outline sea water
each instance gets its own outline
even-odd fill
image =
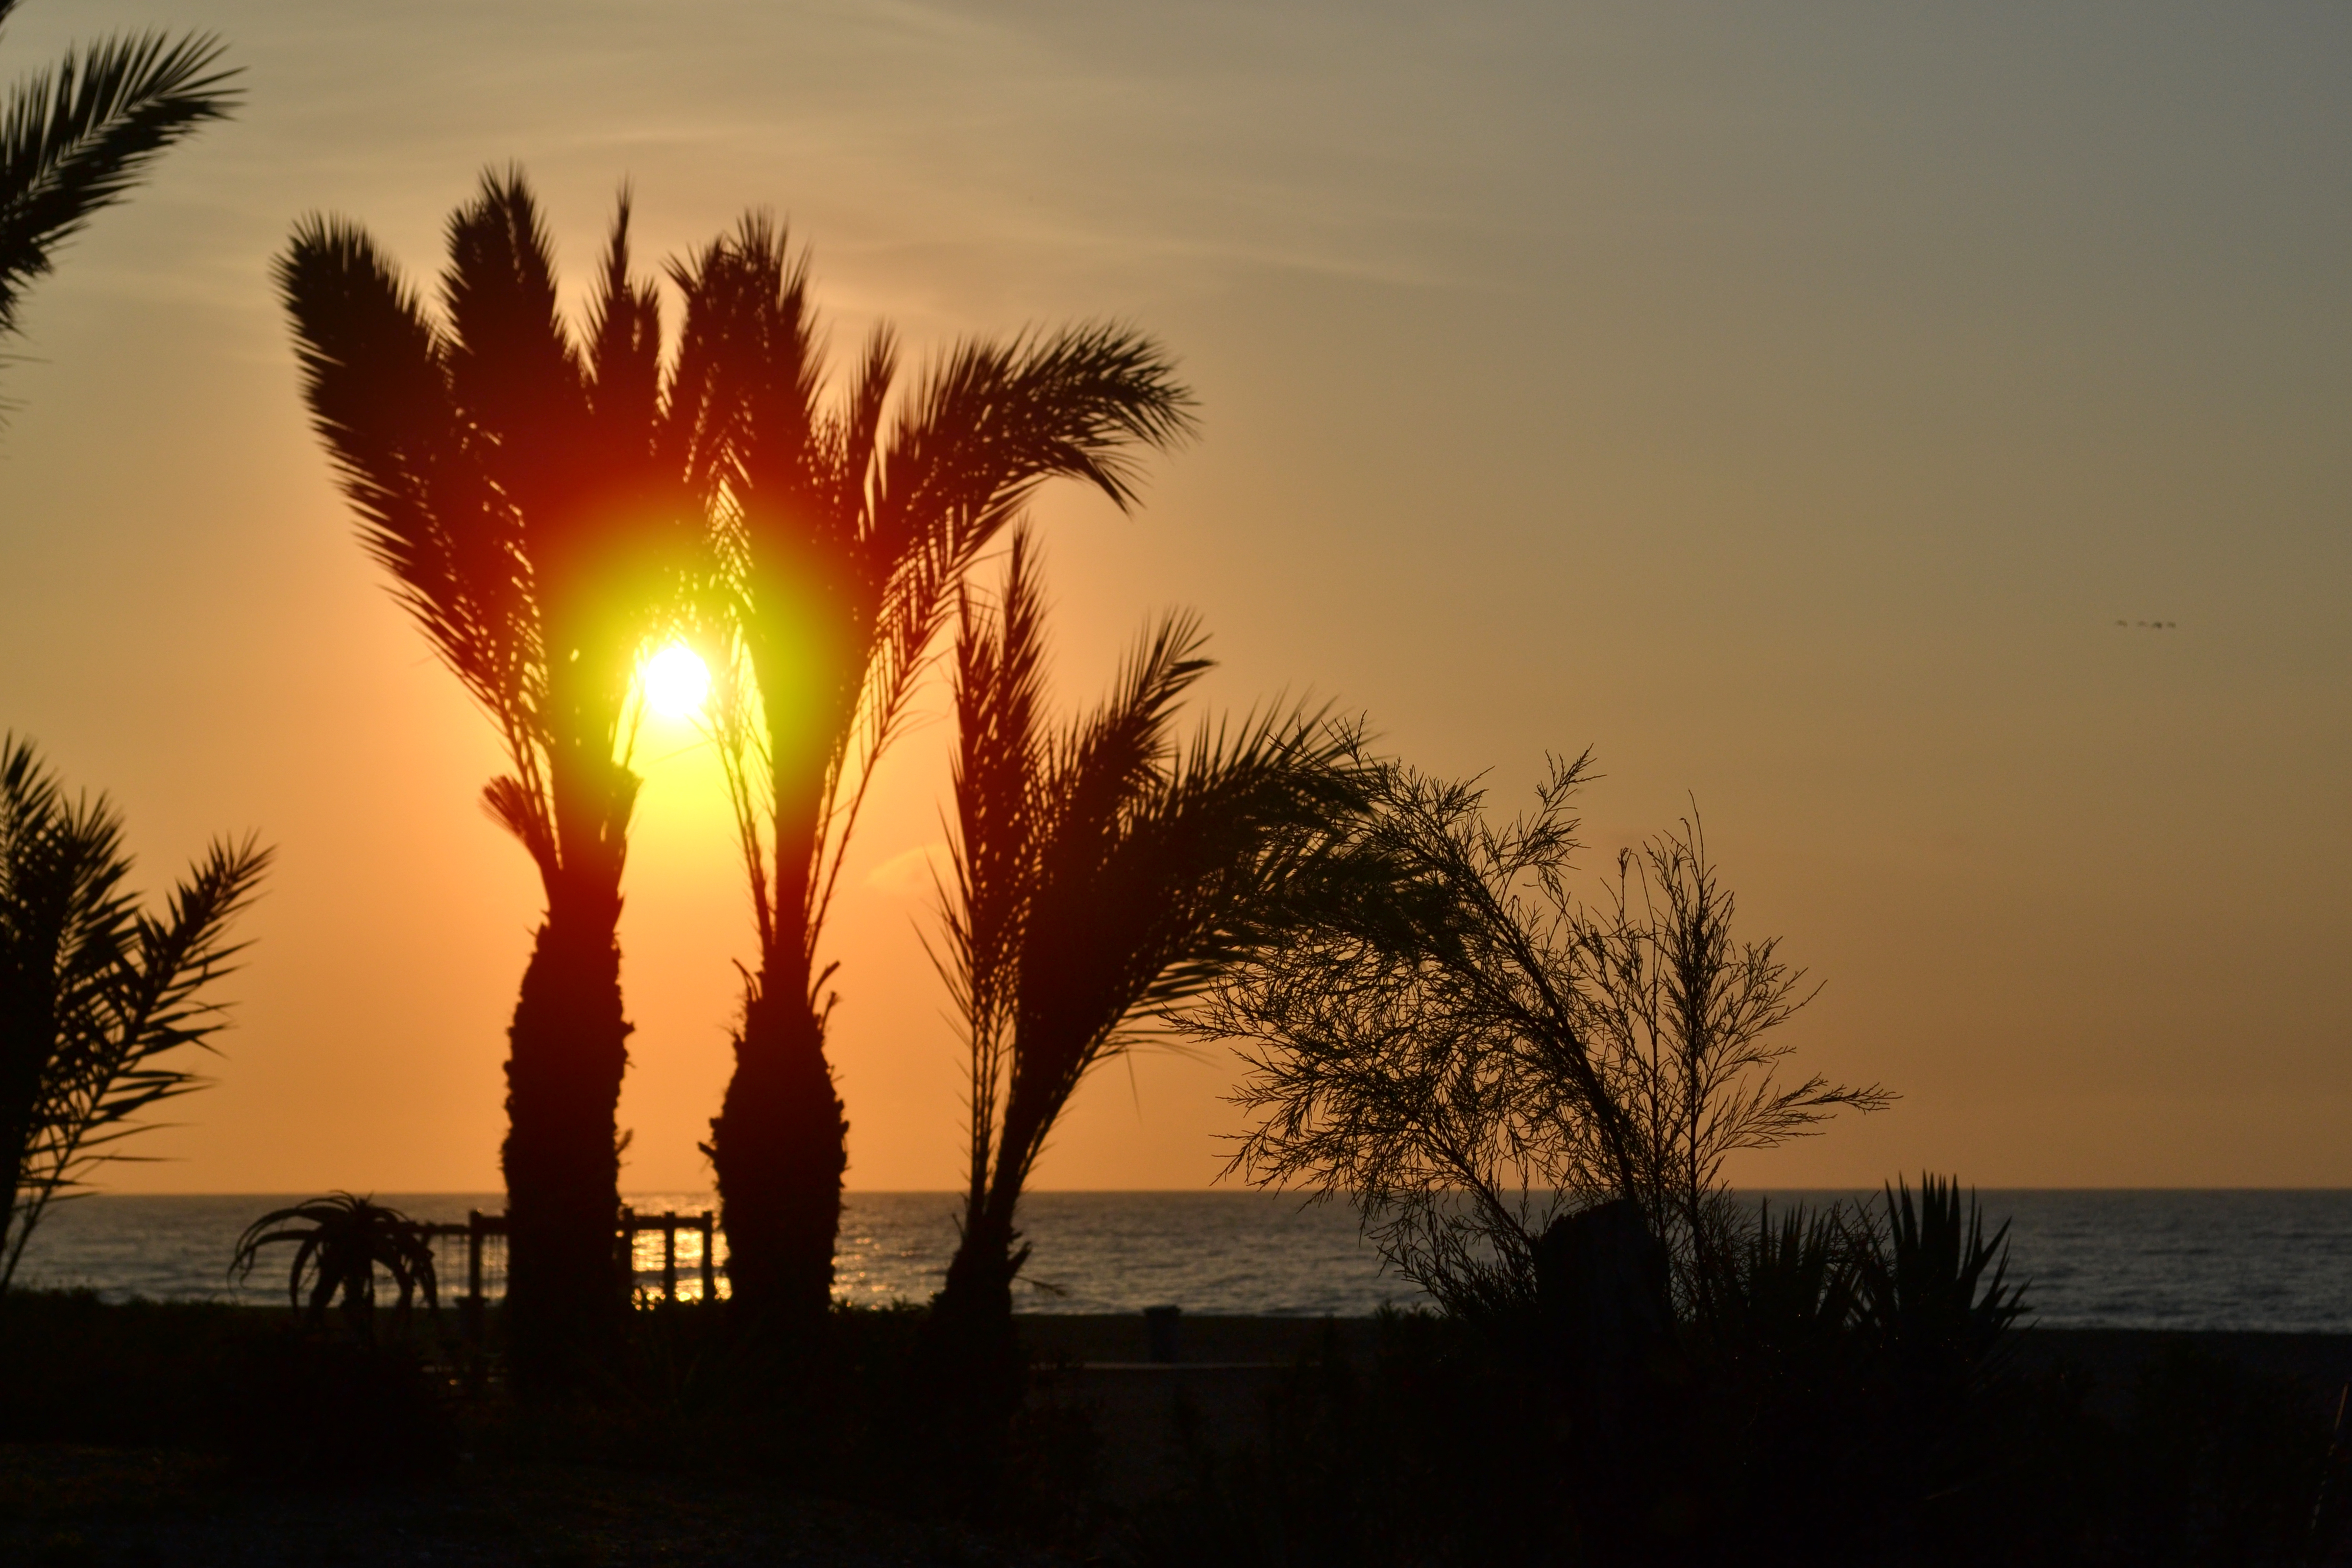
[[[2352,1191],[2017,1191],[1979,1194],[1990,1219],[2009,1222],[2010,1279],[2025,1281],[2032,1319],[2050,1326],[2352,1331]],[[1414,1286],[1385,1269],[1348,1207],[1267,1193],[1047,1193],[1024,1199],[1021,1227],[1033,1250],[1015,1300],[1020,1310],[1106,1314],[1171,1302],[1195,1313],[1348,1317],[1424,1300]],[[243,1194],[198,1196],[90,1196],[54,1208],[27,1251],[21,1284],[91,1288],[104,1297],[283,1301],[291,1248],[273,1247],[249,1279],[231,1279],[225,1271],[240,1233],[252,1219],[295,1198]],[[861,1304],[924,1300],[938,1289],[955,1244],[958,1198],[946,1193],[847,1194],[836,1263],[836,1292]],[[379,1194],[420,1219],[463,1222],[469,1210],[501,1211],[499,1194]],[[629,1200],[637,1214],[697,1213],[712,1205],[708,1193],[635,1194]],[[677,1272],[682,1297],[699,1295],[699,1237],[689,1229],[677,1238]],[[661,1290],[664,1241],[654,1232],[636,1238],[639,1289]],[[453,1237],[438,1244],[443,1295],[463,1291],[466,1242]],[[1777,1205],[1855,1197],[1853,1194],[1760,1194]],[[486,1259],[486,1289],[499,1288],[502,1255],[494,1244]]]

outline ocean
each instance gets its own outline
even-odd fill
[[[2014,1191],[1980,1194],[1988,1215],[2011,1222],[2011,1278],[2026,1280],[2030,1319],[2047,1326],[2352,1332],[2352,1192],[2301,1190]],[[1384,1270],[1346,1207],[1256,1192],[1038,1193],[1024,1201],[1024,1232],[1034,1249],[1015,1304],[1028,1312],[1117,1313],[1166,1302],[1200,1314],[1352,1316],[1423,1300],[1417,1289]],[[283,1301],[289,1248],[241,1282],[224,1273],[239,1233],[252,1220],[292,1197],[235,1194],[194,1196],[89,1196],[55,1208],[28,1249],[20,1284],[93,1289],[104,1297]],[[956,1197],[944,1192],[849,1194],[837,1258],[837,1293],[858,1303],[923,1300],[938,1288],[955,1241]],[[378,1194],[417,1218],[463,1222],[469,1209],[499,1212],[500,1194]],[[636,1194],[629,1200],[640,1215],[704,1210],[711,1199],[698,1194]],[[463,1239],[441,1244],[442,1290],[452,1297],[464,1288]],[[638,1237],[639,1288],[660,1288],[661,1237]],[[679,1237],[680,1293],[698,1295],[698,1238]],[[1776,1192],[1775,1205],[1856,1194]]]

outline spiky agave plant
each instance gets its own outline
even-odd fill
[[[1885,1193],[1884,1224],[1866,1222],[1855,1253],[1857,1321],[1888,1358],[1900,1380],[1916,1394],[1938,1398],[1963,1391],[1996,1357],[2005,1335],[2024,1311],[2023,1285],[2008,1280],[2007,1220],[1987,1236],[1985,1216],[1973,1191],[1963,1199],[1956,1179],[1924,1173],[1916,1202],[1907,1183],[1899,1180]]]
[[[705,518],[718,486],[719,438],[729,419],[717,394],[708,321],[689,308],[679,352],[665,374],[656,292],[631,275],[626,195],[620,202],[585,334],[577,338],[560,316],[550,237],[520,171],[486,175],[478,196],[453,215],[437,320],[363,230],[338,218],[306,219],[277,268],[314,421],[359,520],[362,540],[434,648],[499,731],[512,771],[486,786],[485,807],[533,857],[547,900],[510,1027],[504,1166],[512,1223],[509,1311],[519,1384],[526,1392],[564,1384],[618,1327],[626,1294],[614,1244],[618,1205],[615,1109],[627,1058],[616,933],[627,833],[639,781],[628,766],[637,662],[702,571]]]
[[[1188,397],[1159,348],[1125,329],[1097,326],[955,347],[910,389],[899,391],[892,335],[878,329],[841,395],[830,392],[805,268],[774,226],[752,217],[698,258],[690,291],[700,309],[730,324],[717,362],[734,398],[717,542],[737,657],[722,673],[718,717],[753,902],[759,961],[747,976],[732,1075],[708,1144],[724,1210],[733,1300],[753,1318],[806,1325],[829,1305],[847,1129],[825,1052],[832,967],[817,963],[824,923],[862,802],[968,568],[1047,479],[1075,477],[1124,507],[1132,500],[1131,449],[1172,443],[1189,429]]]
[[[1194,619],[1171,616],[1145,636],[1100,708],[1056,730],[1043,714],[1043,610],[1027,540],[1016,532],[1000,605],[992,610],[962,595],[955,661],[957,835],[950,888],[944,890],[942,962],[971,1047],[971,1143],[961,1238],[936,1307],[943,1320],[1002,1320],[1011,1313],[1011,1286],[1029,1254],[1016,1229],[1020,1197],[1056,1121],[1088,1072],[1133,1045],[1155,1016],[1201,991],[1280,931],[1285,893],[1315,865],[1356,798],[1351,737],[1307,712],[1274,713],[1233,728],[1204,726],[1184,745],[1171,734],[1181,696],[1210,668]]]
[[[53,1201],[76,1194],[153,1106],[202,1086],[184,1048],[205,1048],[226,1017],[206,992],[231,970],[241,945],[227,941],[228,927],[252,900],[272,855],[254,840],[216,840],[172,893],[161,916],[148,913],[124,883],[131,869],[120,814],[104,796],[68,798],[26,741],[0,735],[0,1163],[8,1185],[5,1233],[0,1233],[0,1292],[11,1283],[31,1237]]]
[[[288,1281],[289,1305],[314,1331],[323,1326],[327,1310],[340,1295],[346,1321],[357,1337],[373,1340],[376,1269],[383,1268],[396,1291],[394,1312],[395,1332],[404,1331],[415,1300],[421,1296],[429,1310],[437,1310],[436,1268],[431,1245],[421,1226],[400,1210],[342,1191],[262,1215],[242,1234],[229,1267],[232,1279],[249,1278],[263,1247],[283,1243],[294,1247]]]

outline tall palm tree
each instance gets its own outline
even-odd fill
[[[253,840],[217,840],[173,893],[160,917],[146,912],[124,883],[131,871],[121,815],[104,796],[68,798],[26,740],[0,735],[0,1178],[6,1184],[0,1227],[0,1292],[13,1280],[27,1243],[53,1201],[75,1194],[152,1106],[201,1086],[184,1048],[206,1047],[226,1016],[205,994],[231,970],[240,945],[226,941],[227,929],[256,892],[271,854]]]
[[[628,766],[635,666],[648,639],[660,634],[701,557],[703,520],[719,483],[708,324],[690,310],[675,365],[664,374],[657,295],[630,273],[627,197],[621,199],[585,334],[577,340],[560,316],[549,237],[525,180],[513,172],[485,176],[479,194],[450,219],[440,320],[433,318],[371,238],[349,222],[316,216],[300,223],[276,274],[291,318],[310,408],[359,520],[362,541],[439,656],[500,732],[512,770],[486,786],[485,807],[533,857],[547,900],[510,1027],[504,1168],[512,1223],[509,1311],[519,1374],[527,1391],[562,1387],[618,1324],[625,1290],[615,1256],[618,1156],[614,1117],[626,1057],[616,931],[628,826],[639,782]]]
[[[730,325],[722,356],[737,392],[719,539],[739,668],[720,722],[754,908],[760,959],[747,977],[734,1070],[709,1143],[725,1214],[733,1297],[752,1317],[807,1323],[829,1302],[847,1130],[825,1052],[832,968],[816,963],[823,928],[860,805],[965,572],[1045,479],[1065,475],[1087,482],[1124,508],[1132,502],[1130,448],[1171,444],[1189,430],[1188,396],[1155,344],[1121,328],[1097,326],[957,346],[909,390],[899,391],[892,335],[877,331],[841,396],[829,395],[805,269],[777,228],[754,217],[699,258],[698,305]]]
[[[1202,729],[1182,747],[1171,734],[1179,699],[1209,668],[1196,620],[1166,617],[1139,643],[1108,700],[1092,713],[1053,731],[1044,720],[1042,605],[1027,541],[1016,533],[998,607],[960,596],[955,665],[957,838],[950,887],[943,892],[946,974],[971,1050],[969,1173],[961,1236],[936,1309],[949,1324],[1007,1323],[1013,1282],[1029,1254],[1016,1229],[1018,1200],[1057,1119],[1087,1073],[1132,1045],[1158,1015],[1212,984],[1227,966],[1279,936],[1288,897],[1322,861],[1356,796],[1350,734],[1302,711]]]
[[[157,33],[102,40],[85,54],[68,53],[53,72],[43,70],[12,89],[0,113],[0,335],[17,332],[23,295],[32,279],[49,272],[57,247],[81,229],[94,212],[121,199],[159,153],[209,121],[227,117],[240,95],[226,85],[236,73],[216,69],[222,47],[211,37],[192,36],[174,42]],[[13,12],[18,0],[0,0],[0,24]]]

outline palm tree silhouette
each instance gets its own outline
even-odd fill
[[[173,42],[157,33],[102,40],[85,54],[68,53],[54,70],[38,72],[12,90],[0,112],[0,334],[16,333],[24,294],[32,280],[49,272],[57,247],[82,228],[95,212],[121,199],[158,153],[208,121],[227,117],[240,95],[226,85],[236,72],[215,70],[222,47],[213,38],[193,36]],[[18,0],[0,0],[0,24],[13,12]]]
[[[628,826],[639,782],[627,764],[635,665],[645,643],[664,629],[701,559],[703,520],[719,483],[711,355],[702,323],[690,313],[675,366],[664,374],[655,289],[630,275],[627,196],[620,201],[584,340],[577,342],[560,316],[549,239],[530,191],[519,171],[485,176],[479,195],[450,218],[442,320],[434,321],[371,238],[349,222],[316,216],[300,223],[276,274],[292,321],[309,405],[359,520],[362,541],[431,644],[500,732],[513,771],[486,786],[485,807],[534,858],[547,902],[511,1024],[505,1168],[512,1226],[509,1310],[519,1384],[528,1391],[560,1387],[584,1366],[618,1324],[626,1291],[615,1252],[618,1158],[614,1114],[626,1057],[616,931]]]
[[[131,869],[121,816],[104,795],[68,797],[26,741],[0,735],[0,1169],[5,1172],[5,1211],[0,1214],[0,1292],[9,1288],[28,1241],[53,1201],[81,1189],[118,1141],[142,1129],[138,1118],[156,1104],[202,1086],[181,1048],[205,1047],[226,1019],[205,993],[229,972],[241,945],[227,941],[227,928],[255,895],[272,854],[255,840],[217,840],[174,890],[159,918],[123,885]]]
[[[1155,344],[1121,328],[1098,326],[957,346],[908,392],[898,393],[893,336],[875,331],[843,395],[830,396],[805,267],[775,226],[755,216],[706,252],[693,270],[696,308],[727,321],[724,373],[738,390],[717,543],[740,672],[722,684],[721,731],[755,910],[759,967],[747,976],[734,1070],[709,1142],[729,1235],[733,1297],[751,1315],[807,1323],[828,1307],[847,1130],[825,1052],[831,966],[818,970],[816,950],[857,814],[876,765],[901,725],[919,673],[964,573],[1047,478],[1070,475],[1127,507],[1133,500],[1127,451],[1135,444],[1166,447],[1189,430],[1188,396]]]
[[[1356,795],[1350,733],[1301,711],[1201,729],[1186,747],[1171,736],[1178,700],[1211,666],[1196,620],[1166,617],[1138,644],[1108,700],[1091,714],[1050,732],[1043,717],[1043,610],[1027,540],[1017,532],[998,607],[960,595],[955,665],[957,835],[950,888],[943,890],[944,952],[940,960],[971,1047],[969,1174],[961,1237],[936,1309],[950,1325],[1009,1324],[1012,1283],[1029,1254],[1015,1227],[1018,1201],[1055,1121],[1087,1073],[1134,1044],[1158,1014],[1213,983],[1225,966],[1277,937],[1289,897],[1324,860]]]

